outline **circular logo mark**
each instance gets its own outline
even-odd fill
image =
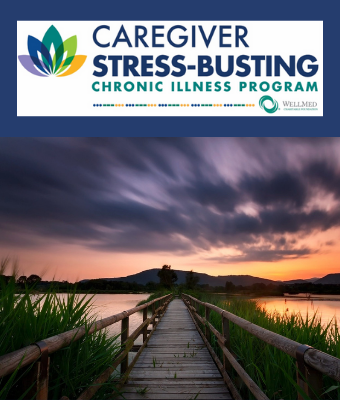
[[[260,108],[265,110],[266,112],[271,114],[276,112],[278,108],[278,102],[271,97],[271,96],[266,95],[260,98],[259,103]],[[267,100],[271,102],[272,106],[271,108],[267,108],[264,103],[267,101]]]

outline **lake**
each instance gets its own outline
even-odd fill
[[[276,311],[280,313],[293,313],[301,312],[302,316],[311,315],[317,311],[321,316],[323,323],[328,323],[334,316],[340,319],[340,296],[326,295],[328,296],[314,295],[312,299],[306,299],[306,295],[299,295],[288,297],[269,297],[255,298],[269,311]],[[135,307],[140,300],[145,300],[150,294],[99,294],[94,296],[95,312],[99,318],[104,318]],[[142,312],[138,312],[130,316],[130,334],[142,323]],[[121,321],[110,326],[109,330],[111,334],[116,334],[120,333]],[[136,344],[142,344],[142,338],[141,336],[136,340]]]
[[[314,295],[309,299],[304,295],[301,294],[296,296],[278,297],[265,297],[256,299],[264,306],[267,311],[276,311],[280,313],[296,313],[300,312],[303,317],[311,316],[316,312],[321,316],[321,320],[324,325],[331,321],[335,316],[339,321],[340,315],[340,295]]]
[[[149,296],[149,294],[98,294],[94,296],[94,311],[98,318],[98,319],[105,318],[110,316],[130,309],[135,307],[139,301],[147,299]],[[137,312],[129,317],[129,322],[130,334],[141,324],[143,320],[143,316],[142,312]],[[118,322],[108,327],[110,334],[114,335],[120,333],[121,329],[121,322]],[[137,345],[142,344],[142,336],[139,336],[135,343]]]

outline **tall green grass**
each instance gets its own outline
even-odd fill
[[[303,317],[300,313],[292,314],[281,314],[277,312],[268,312],[255,300],[249,300],[233,298],[224,300],[219,296],[207,295],[196,293],[191,294],[203,301],[208,302],[228,311],[257,325],[303,344],[307,344],[333,356],[340,358],[340,340],[339,328],[335,319],[325,325],[321,323],[321,317],[316,313]],[[236,325],[230,322],[231,349],[245,370],[270,399],[284,399],[291,400],[297,398],[296,375],[296,369],[295,360],[283,352],[267,344]],[[328,377],[324,377],[324,399],[340,399],[340,393],[337,382]],[[222,324],[220,315],[212,310],[210,316],[212,325],[221,332]],[[254,399],[252,395],[238,377],[234,373],[234,378],[245,398]],[[212,345],[222,361],[222,354],[212,334]],[[204,313],[203,306],[199,306],[199,312],[203,317]]]
[[[6,258],[0,265],[0,356],[21,348],[38,341],[84,325],[88,328],[95,319],[92,297],[78,295],[74,292],[60,296],[51,291],[41,295],[34,295],[34,288],[27,288],[20,294],[16,294],[15,275],[15,267],[10,280],[6,279],[4,275],[5,271],[9,266],[9,262]],[[60,399],[64,394],[71,399],[77,398],[81,392],[91,384],[112,362],[119,350],[119,345],[116,337],[110,337],[105,329],[90,335],[86,334],[83,338],[60,350],[50,355],[49,388],[48,399]],[[22,399],[25,395],[22,385],[24,378],[29,369],[25,367],[8,376],[0,378],[0,399]],[[95,398],[102,399],[114,390],[114,382],[110,381],[98,392]]]

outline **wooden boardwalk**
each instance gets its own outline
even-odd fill
[[[197,400],[212,399],[232,399],[220,373],[195,326],[185,305],[182,300],[176,299],[170,303],[164,316],[160,322],[150,340],[130,373],[128,382],[123,386],[122,392],[125,399],[167,399],[186,400],[193,399]]]
[[[121,323],[121,338],[122,348],[110,365],[83,390],[76,400],[91,400],[99,389],[110,379],[120,365],[120,378],[116,388],[120,390],[119,395],[115,390],[116,398],[133,399],[185,400],[226,399],[242,400],[241,395],[227,372],[232,368],[237,375],[238,386],[243,383],[243,395],[248,398],[246,387],[257,400],[269,400],[268,396],[252,379],[242,365],[233,354],[230,337],[230,322],[264,343],[272,346],[296,360],[297,398],[301,400],[308,398],[321,398],[326,388],[324,375],[340,383],[340,359],[263,328],[212,304],[182,293],[181,300],[173,299],[173,295],[169,294],[149,301],[144,304],[94,322],[90,326],[84,325],[42,340],[4,355],[0,356],[0,379],[8,376],[8,383],[17,372],[17,369],[31,366],[29,374],[23,373],[19,383],[22,390],[22,396],[32,391],[29,397],[38,400],[49,400],[51,392],[49,392],[49,355],[61,350],[87,335],[117,323]],[[143,311],[143,321],[131,334],[129,330],[130,316]],[[221,332],[211,324],[210,311],[221,317]],[[223,364],[210,344],[213,340],[223,354]],[[142,346],[134,346],[136,339],[142,335],[143,341]],[[198,308],[204,309],[204,316],[197,312]],[[69,400],[65,394],[60,400]]]

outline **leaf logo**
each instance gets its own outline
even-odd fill
[[[62,77],[70,75],[74,73],[80,69],[88,56],[80,55],[76,55],[77,45],[77,36],[72,36],[63,42],[60,33],[52,24],[44,36],[42,42],[32,36],[28,36],[28,49],[29,55],[24,55],[18,56],[18,58],[24,68],[31,73],[38,76],[43,77],[54,75],[58,77]],[[51,53],[51,49],[53,43],[55,53],[52,60]]]

